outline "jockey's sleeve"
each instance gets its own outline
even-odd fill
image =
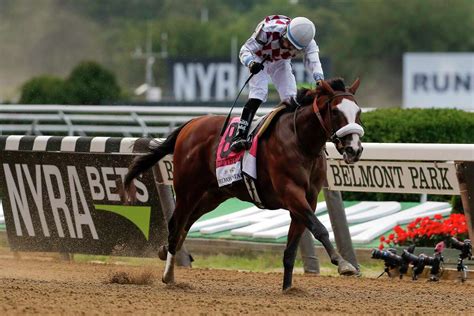
[[[319,74],[324,75],[324,73],[322,67],[319,56],[319,48],[315,41],[316,40],[312,40],[308,46],[304,49],[304,63],[306,70],[310,72],[314,76],[315,74]]]
[[[258,57],[255,53],[262,49],[264,44],[267,42],[267,38],[266,33],[262,31],[263,23],[260,23],[253,34],[243,45],[240,50],[239,57],[242,64],[248,67],[252,61],[260,61],[260,57]]]

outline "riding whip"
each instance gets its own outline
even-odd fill
[[[233,103],[228,115],[223,125],[220,135],[221,136],[223,135],[230,119],[233,109],[241,93],[245,87],[251,79],[255,74],[252,73],[245,82],[239,92],[236,98]],[[266,60],[268,60],[270,56],[268,55],[266,55],[262,61],[261,60],[260,65],[262,65],[264,64]]]

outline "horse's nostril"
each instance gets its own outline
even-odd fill
[[[346,148],[345,150],[347,154],[354,155],[355,153],[354,149],[351,147],[346,147]]]

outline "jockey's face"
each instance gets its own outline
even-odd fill
[[[296,50],[296,49],[286,37],[283,37],[281,40],[281,44],[282,48],[292,50]]]

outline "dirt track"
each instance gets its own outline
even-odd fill
[[[4,253],[0,257],[0,314],[36,313],[61,314],[121,314],[126,313],[149,314],[174,313],[183,314],[288,314],[381,313],[396,313],[445,314],[449,313],[474,314],[474,280],[461,285],[456,281],[445,281],[435,284],[419,281],[359,278],[327,277],[296,275],[294,279],[294,287],[289,293],[283,294],[280,289],[282,273],[255,273],[219,270],[191,269],[177,269],[177,285],[167,286],[160,282],[161,266],[140,267],[79,263],[68,263],[42,258],[29,258],[18,260]],[[121,271],[131,274],[152,269],[157,272],[153,285],[123,285],[106,283],[112,274]]]

